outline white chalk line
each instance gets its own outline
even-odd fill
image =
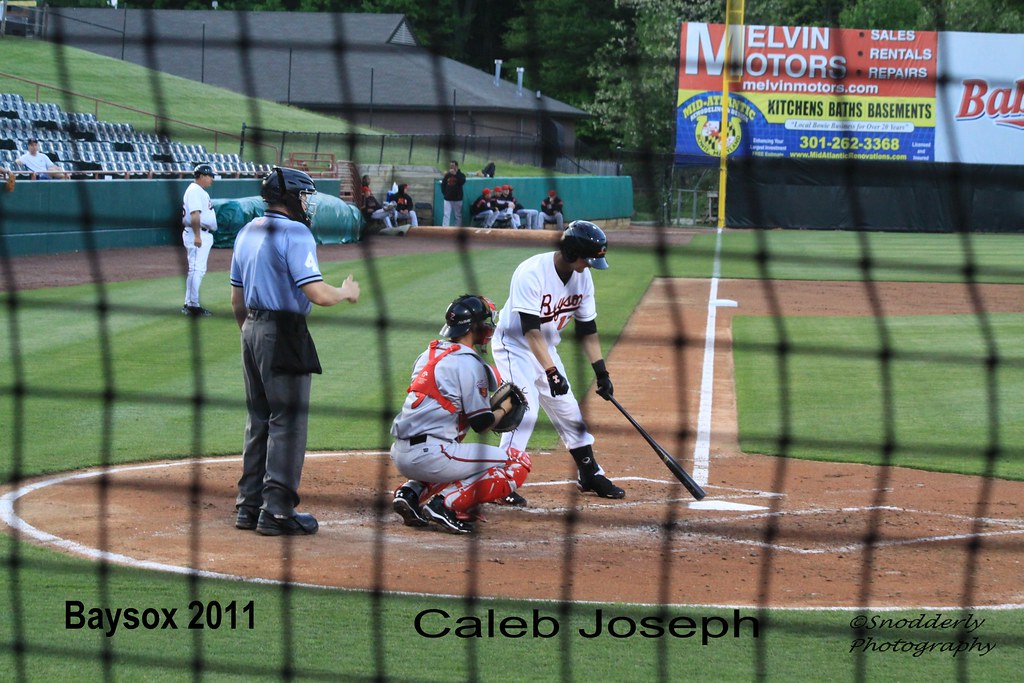
[[[361,589],[230,574],[141,559],[92,547],[41,530],[19,517],[15,508],[19,499],[37,490],[62,483],[134,471],[161,469],[173,467],[232,463],[241,461],[240,457],[225,456],[103,468],[61,475],[22,486],[0,497],[0,519],[18,533],[41,543],[87,559],[141,569],[195,577],[271,586],[288,586],[349,592],[367,592]],[[976,518],[929,511],[909,510],[894,506],[866,506],[830,509],[822,508],[729,515],[705,520],[706,524],[775,516],[823,514],[838,512],[863,512],[877,509],[902,512],[918,512],[971,521]],[[755,605],[675,603],[664,606],[683,607],[765,609],[792,611],[843,611],[866,609],[895,611],[911,609],[965,609],[962,605],[939,607],[898,606],[770,607]],[[955,540],[1012,534],[1024,534],[1024,520],[1004,520],[984,518],[984,522],[1021,526],[1010,530],[893,540],[876,543],[874,547]],[[750,545],[799,554],[822,554],[862,550],[862,545],[837,546],[830,548],[799,548],[700,532],[702,538],[743,545]],[[339,451],[307,454],[306,458],[381,456],[388,451]],[[384,590],[384,594],[422,597],[465,598],[461,595]],[[635,538],[635,529],[602,529],[588,532],[588,536],[608,535]],[[325,521],[325,525],[363,525],[370,516],[350,516],[336,520]],[[995,605],[974,605],[969,607],[999,610],[1022,609],[1024,604],[1008,603]],[[525,508],[514,511],[558,513],[569,508]],[[623,480],[634,480],[671,485],[676,482],[642,477],[624,477]],[[524,603],[557,604],[558,600],[520,598]],[[535,482],[533,486],[573,484],[572,479],[555,482]],[[575,604],[606,604],[599,601],[574,600]],[[670,502],[686,502],[688,498],[657,501],[661,505]],[[782,495],[769,492],[749,491],[764,496]],[[619,603],[626,605],[646,606],[654,603]],[[651,504],[647,501],[632,501],[632,505]],[[607,506],[619,507],[631,504],[619,502]],[[518,545],[516,541],[504,541],[510,547]],[[675,531],[687,531],[684,524]]]
[[[701,377],[700,399],[694,455],[693,476],[699,485],[704,486],[708,483],[709,475],[710,440],[714,375],[715,329],[717,316],[719,279],[721,266],[720,257],[723,229],[719,227],[716,232],[716,240],[712,275],[709,294],[705,339],[704,356]]]

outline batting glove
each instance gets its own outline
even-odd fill
[[[605,400],[610,400],[614,392],[613,385],[603,359],[592,364],[597,380],[597,389],[596,393]]]
[[[552,366],[546,370],[547,379],[549,384],[550,392],[553,397],[567,394],[569,390],[568,384],[566,378],[560,373],[556,367]]]

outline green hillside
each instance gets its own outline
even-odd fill
[[[86,51],[42,41],[7,36],[0,43],[0,92],[21,94],[27,101],[56,102],[64,111],[93,113],[103,121],[130,123],[139,131],[150,132],[157,130],[156,113],[166,118],[163,132],[176,141],[205,146],[210,152],[238,153],[242,125],[301,132],[375,135],[389,132],[354,124],[342,119],[239,94],[232,91],[167,74]],[[355,149],[357,163],[417,164],[446,169],[447,152],[438,156],[435,142],[427,142],[413,150],[404,136],[383,147],[378,139],[365,141]],[[322,141],[317,149],[348,159],[352,149],[346,137]],[[259,163],[276,163],[276,148],[259,149],[247,143],[243,157]],[[502,161],[503,174],[517,176],[551,175],[551,171]],[[466,169],[482,168],[489,159],[472,155],[458,156]],[[311,150],[310,137],[294,136],[294,150]]]
[[[165,74],[129,63],[77,49],[31,39],[5,37],[0,43],[0,92],[16,93],[32,101],[55,102],[65,110],[95,113],[101,120],[130,123],[141,131],[154,131],[157,121],[148,111],[169,118],[164,132],[177,141],[206,146],[211,152],[238,153],[238,137],[244,125],[260,125],[280,130],[349,133],[375,133],[373,129],[352,125],[347,121],[264,100],[243,96],[228,90]],[[25,83],[9,76],[26,79],[34,83]],[[36,82],[50,86],[37,89]],[[109,103],[97,103],[92,97]]]

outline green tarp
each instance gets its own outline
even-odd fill
[[[317,208],[311,228],[318,244],[340,244],[356,242],[360,239],[363,220],[360,212],[356,207],[330,195],[317,193]],[[215,235],[215,248],[229,248],[233,247],[235,237],[240,229],[251,220],[263,215],[266,204],[261,198],[257,196],[229,199],[212,199],[217,219],[218,229]]]

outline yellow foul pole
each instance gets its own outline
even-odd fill
[[[718,218],[718,228],[725,228],[726,187],[727,179],[729,96],[730,83],[739,82],[742,77],[743,51],[743,29],[745,0],[727,0],[726,4],[724,65],[722,71],[721,120],[719,131],[720,163]]]

